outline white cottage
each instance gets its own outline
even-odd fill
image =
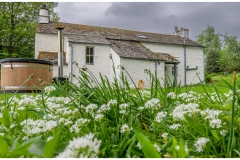
[[[129,73],[136,84],[141,80],[143,81],[146,87],[150,87],[149,76],[146,72],[146,70],[150,70],[154,75],[155,73],[163,84],[167,76],[173,81],[176,77],[175,85],[180,83],[182,86],[192,84],[197,84],[204,80],[204,55],[203,50],[204,46],[188,38],[189,33],[188,29],[181,28],[181,29],[178,35],[171,35],[145,32],[133,31],[121,29],[92,26],[59,22],[49,22],[48,11],[44,8],[40,10],[39,24],[36,29],[35,40],[35,58],[53,61],[55,63],[54,68],[54,77],[58,77],[58,66],[57,66],[59,45],[58,40],[58,27],[65,28],[62,30],[63,40],[63,76],[68,77],[70,81],[75,83],[78,81],[72,77],[73,74],[77,76],[79,75],[79,71],[72,62],[77,62],[79,67],[86,67],[92,71],[95,76],[99,78],[99,73],[107,77],[112,81],[113,80],[112,59],[114,63],[116,72],[120,76],[122,71],[120,66],[124,67]]]

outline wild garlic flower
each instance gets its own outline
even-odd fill
[[[89,104],[85,109],[87,113],[91,113],[98,108],[97,104]]]
[[[61,153],[55,158],[98,158],[99,149],[101,144],[101,140],[99,140],[96,138],[94,138],[94,134],[90,133],[90,134],[85,135],[82,137],[75,138],[72,140],[71,140],[62,153]]]
[[[209,125],[213,128],[221,128],[222,127],[221,122],[221,120],[219,119],[213,119],[209,121]]]
[[[57,89],[53,86],[48,86],[44,88],[44,91],[48,94],[52,93],[51,92],[56,90]]]
[[[160,136],[162,137],[166,140],[168,135],[167,131],[166,133],[164,133]]]
[[[124,104],[120,104],[119,107],[121,110],[126,110],[130,105],[127,103],[122,103]]]
[[[132,126],[130,129],[129,126],[127,124],[123,124],[125,125],[122,125],[120,132],[120,133],[124,133],[132,130]]]
[[[102,114],[97,114],[97,116],[96,114],[94,118],[95,120],[96,121],[101,121],[103,119],[104,115]]]
[[[200,109],[198,109],[199,105],[195,103],[187,103],[189,104],[184,105],[186,104],[181,104],[175,107],[175,108],[170,115],[172,115],[174,120],[176,121],[179,120],[185,120],[184,115],[185,114],[189,115],[187,116],[192,116],[192,115],[197,113],[200,112]]]
[[[222,112],[221,110],[207,109],[204,110],[200,112],[203,117],[205,117],[204,120],[209,119],[217,119],[218,117]]]
[[[140,142],[138,142],[136,146],[140,151],[142,148]]]
[[[172,99],[176,99],[176,94],[173,92],[171,92],[167,94],[167,98],[168,97]]]
[[[171,129],[176,130],[183,125],[179,124],[174,124],[168,127]]]
[[[103,113],[110,110],[110,107],[105,104],[101,105],[102,106],[98,109],[97,113]]]
[[[147,109],[157,109],[161,108],[160,101],[159,99],[155,98],[154,98],[150,100],[145,103],[144,107]]]
[[[229,132],[226,130],[221,130],[220,133],[223,137],[224,136]]]
[[[158,113],[155,118],[155,121],[160,123],[160,121],[161,123],[166,116],[167,114],[167,112],[164,112],[162,111]]]
[[[211,141],[210,140],[209,138],[201,137],[194,143],[194,145],[197,149],[198,152],[202,152],[204,147],[206,146],[207,142]]]
[[[138,109],[140,111],[144,110],[146,108],[142,106],[139,106]]]
[[[116,105],[118,103],[117,100],[110,100],[107,104],[107,106],[111,107],[109,106],[113,105]]]
[[[159,153],[161,150],[161,149],[155,142],[154,146]]]

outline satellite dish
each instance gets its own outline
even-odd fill
[[[175,32],[178,33],[179,31],[177,26],[175,26]]]

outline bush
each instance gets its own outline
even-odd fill
[[[210,74],[205,74],[205,83],[210,83],[212,80],[212,78]]]

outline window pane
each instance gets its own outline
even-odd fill
[[[89,47],[86,47],[86,55],[89,55]]]
[[[90,48],[90,55],[93,55],[93,48]]]
[[[89,63],[93,63],[93,56],[88,57],[90,58]]]

